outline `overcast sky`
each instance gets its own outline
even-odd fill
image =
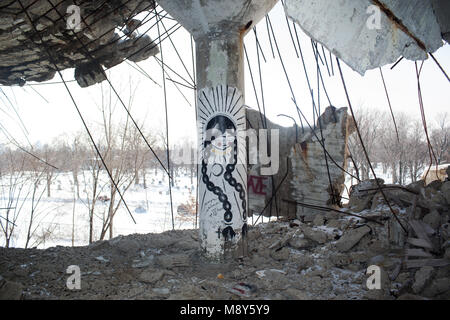
[[[81,121],[63,84],[40,84],[21,87],[1,87],[15,106],[25,128],[3,96],[0,106],[0,122],[24,147],[28,144],[27,139],[33,143],[39,142],[43,143],[50,142],[56,137],[69,137],[76,132],[84,130]],[[140,121],[144,122],[147,130],[154,132],[165,132],[165,119],[162,70],[153,57],[137,64],[158,83],[155,83],[125,63],[108,70],[112,83],[119,92],[124,101],[128,101],[130,83],[133,88],[137,86],[131,113]],[[291,115],[299,121],[287,82],[276,51],[274,60],[267,36],[266,24],[264,20],[257,25],[258,37],[267,62],[261,61],[261,69],[263,82],[265,107],[268,118],[287,126],[292,125],[292,120],[276,117],[281,113]],[[282,5],[278,3],[270,15],[282,56],[299,106],[308,118],[312,120],[312,105],[301,61],[297,57],[288,31]],[[394,111],[402,111],[416,117],[420,115],[414,62],[403,60],[394,70],[390,70],[391,65],[383,68]],[[190,88],[178,87],[189,101],[184,98],[170,81],[166,81],[169,121],[169,137],[172,145],[186,136],[194,140],[195,132],[194,93]],[[378,68],[369,72],[363,77],[341,63],[353,105],[389,110]],[[427,60],[423,67],[421,82],[425,109],[428,121],[432,122],[438,114],[450,110],[450,84],[432,60]],[[69,87],[90,128],[94,128],[100,121],[99,105],[101,100],[100,84],[84,89],[80,88],[76,82],[70,82]],[[333,60],[335,75],[329,78],[326,67],[321,66],[324,79],[332,104],[337,107],[347,107],[347,102],[335,62]],[[183,28],[172,35],[172,39],[190,72],[192,73],[192,62],[190,36]],[[316,66],[309,38],[298,29],[309,75],[315,92],[317,87]],[[164,62],[185,78],[189,78],[169,41],[163,41]],[[258,92],[260,87],[254,34],[250,32],[246,37],[245,42]],[[434,54],[446,71],[450,73],[450,46],[447,44]],[[254,92],[246,61],[246,104],[253,108],[257,108]],[[125,117],[124,109],[117,104],[115,114],[117,121]],[[64,80],[73,80],[73,70],[64,70]],[[322,109],[329,104],[323,93],[320,98]],[[149,33],[153,39],[157,37],[156,29]],[[0,133],[0,142],[6,142],[4,136]],[[173,22],[166,21],[166,27],[170,27]],[[51,82],[60,81],[57,75]],[[173,80],[182,81],[174,75]],[[109,87],[104,83],[103,88]]]

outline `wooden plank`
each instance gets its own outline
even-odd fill
[[[433,256],[433,255],[427,252],[422,249],[406,249],[405,251],[405,255],[411,257],[419,257],[432,258]]]
[[[423,239],[415,238],[409,238],[408,237],[407,242],[415,246],[424,248],[429,249],[433,249],[433,247],[430,243]]]
[[[409,260],[405,263],[407,268],[418,268],[426,266],[439,267],[450,265],[450,260],[448,259],[418,259],[414,260]]]

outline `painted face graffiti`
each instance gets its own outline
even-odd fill
[[[236,234],[232,227],[233,214],[232,211],[232,197],[235,190],[238,193],[241,200],[239,211],[243,213],[243,217],[246,218],[246,210],[245,191],[240,183],[232,176],[236,166],[238,149],[237,145],[236,128],[232,120],[224,115],[217,115],[210,120],[207,124],[205,137],[203,145],[204,149],[202,165],[202,181],[206,184],[207,190],[217,196],[222,205],[224,212],[224,220],[225,228],[218,233],[219,238],[222,234],[226,241],[232,239]],[[227,192],[224,183],[223,188],[213,183],[220,179],[212,179],[212,175],[220,178],[226,181],[230,187]],[[211,172],[208,172],[209,167]]]
[[[219,85],[215,87],[202,88],[198,93],[198,110],[197,114],[200,152],[199,156],[200,162],[199,183],[199,206],[201,218],[200,223],[201,234],[205,238],[210,238],[209,243],[215,246],[203,247],[207,252],[212,252],[224,245],[223,241],[231,245],[233,241],[238,241],[246,236],[247,230],[247,174],[245,166],[247,156],[245,135],[246,125],[245,114],[246,110],[243,101],[243,96],[238,89],[225,85]]]
[[[216,164],[225,165],[231,163],[233,154],[236,137],[236,133],[235,129],[227,129],[223,130],[224,124],[220,125],[216,123],[213,128],[208,128],[205,137],[205,144],[204,146],[205,150],[204,154],[209,156],[205,159],[208,164]],[[210,121],[217,121],[217,117]],[[226,117],[220,116],[222,118]]]

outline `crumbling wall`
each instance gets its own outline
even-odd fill
[[[249,210],[259,213],[264,209],[264,216],[273,216],[282,215],[291,218],[300,217],[308,219],[312,219],[318,211],[295,204],[304,203],[311,205],[326,206],[339,203],[344,187],[345,178],[343,170],[347,168],[347,140],[353,129],[346,108],[337,109],[330,105],[319,118],[313,131],[305,128],[304,131],[295,125],[291,127],[282,127],[266,119],[256,110],[247,109],[248,126],[256,130],[267,128],[270,137],[272,129],[279,129],[279,170],[273,175],[269,176],[261,174],[261,164],[249,165],[248,176]],[[327,154],[327,160],[322,146],[318,139],[322,140],[322,135]],[[328,176],[328,169],[332,184],[331,188]]]
[[[278,171],[272,175],[265,175],[261,174],[261,168],[266,166],[259,164],[249,164],[248,169],[248,190],[250,215],[252,212],[261,213],[264,209],[264,216],[273,216],[282,215],[295,217],[295,208],[283,201],[283,196],[290,194],[290,189],[289,182],[292,178],[292,173],[290,161],[286,161],[292,147],[298,138],[296,134],[301,135],[301,129],[294,125],[291,127],[284,127],[276,124],[266,118],[259,112],[253,109],[247,108],[247,129],[254,129],[257,133],[261,129],[268,129],[268,141],[271,141],[272,130],[278,130],[279,139],[278,144],[279,152],[279,156],[278,160],[279,164]],[[278,188],[277,197],[272,197]]]
[[[347,145],[348,137],[351,132],[351,128],[349,119],[346,108],[337,109],[329,106],[319,118],[314,132],[309,132],[299,143],[295,144],[290,153],[293,177],[291,181],[292,195],[292,199],[297,202],[311,205],[326,206],[335,205],[340,203],[340,198],[344,190],[345,174],[343,170],[347,168],[347,158],[348,154]],[[307,220],[312,220],[318,211],[313,209],[302,206],[298,206],[297,211],[297,217],[302,217]],[[323,141],[323,146],[319,141],[321,140]],[[325,147],[327,153],[323,152]]]
[[[75,77],[81,87],[85,87],[96,83],[105,80],[104,74],[100,68],[104,67],[110,68],[120,63],[126,58],[135,62],[143,60],[158,53],[158,48],[147,35],[139,36],[135,31],[139,26],[141,21],[132,18],[141,12],[153,10],[155,5],[154,0],[122,0],[100,1],[86,0],[77,2],[80,12],[80,30],[67,29],[67,20],[70,16],[67,12],[67,7],[74,4],[73,0],[59,1],[53,5],[50,1],[42,1],[22,0],[20,1],[3,1],[0,6],[0,85],[23,85],[27,81],[44,81],[52,79],[56,73],[55,64],[60,71],[69,68],[75,68]],[[115,29],[121,27],[126,36],[119,36]]]

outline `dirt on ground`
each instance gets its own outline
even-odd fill
[[[450,256],[448,195],[444,198],[442,190],[448,193],[449,181],[427,187],[419,186],[419,195],[396,188],[387,195],[393,198],[393,207],[397,215],[394,220],[392,213],[374,192],[353,191],[348,209],[337,212],[332,211],[315,215],[313,220],[274,221],[250,227],[248,234],[248,253],[246,257],[213,264],[202,257],[197,230],[178,230],[155,234],[138,234],[117,237],[106,241],[99,241],[83,247],[54,247],[44,250],[34,249],[0,248],[0,299],[180,299],[197,300],[220,299],[229,300],[244,299],[278,299],[282,300],[331,299],[450,299]],[[73,289],[75,273],[67,273],[68,266],[79,266],[81,289]],[[411,226],[408,238],[403,234],[399,221]],[[426,192],[434,192],[435,196],[429,196]]]
[[[360,270],[346,270],[337,268],[332,272],[321,267],[321,259],[315,259],[314,254],[307,249],[297,249],[288,245],[279,248],[271,247],[287,234],[294,232],[298,227],[291,228],[288,223],[273,222],[254,227],[249,233],[250,257],[223,263],[209,263],[202,258],[200,253],[197,230],[183,230],[166,232],[161,234],[139,234],[118,237],[112,240],[96,242],[89,246],[81,247],[55,247],[44,250],[32,249],[0,248],[0,275],[11,284],[16,284],[15,289],[22,289],[22,299],[247,299],[331,299],[335,298],[350,299],[362,298],[364,292],[365,274]],[[68,290],[66,282],[73,273],[66,273],[67,268],[71,265],[79,266],[81,273],[81,290]]]

